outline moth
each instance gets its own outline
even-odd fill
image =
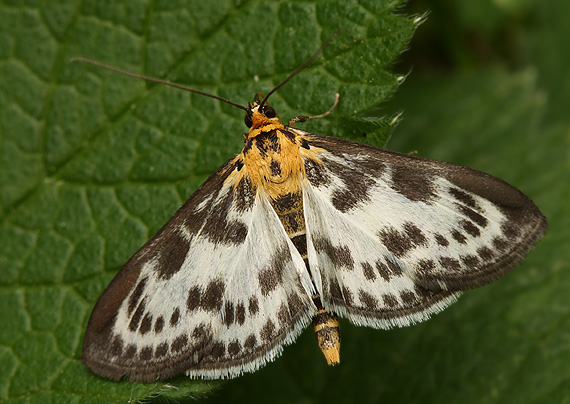
[[[454,302],[463,290],[481,286],[499,278],[520,263],[546,231],[547,221],[532,201],[520,191],[499,179],[470,168],[395,152],[338,138],[314,134],[294,127],[292,123],[312,117],[297,117],[284,125],[267,101],[270,95],[315,59],[322,48],[264,97],[257,96],[245,107],[217,96],[207,95],[246,110],[244,148],[209,177],[158,232],[126,263],[97,301],[87,326],[82,349],[82,362],[96,374],[116,381],[126,376],[132,381],[152,382],[184,373],[193,378],[230,378],[256,370],[279,355],[311,321],[314,327],[318,344],[329,365],[339,363],[340,337],[337,315],[355,324],[383,329],[405,326],[425,320]],[[122,73],[179,87],[175,84],[118,70]]]

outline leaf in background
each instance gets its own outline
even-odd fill
[[[240,151],[244,128],[242,112],[210,99],[135,80],[86,65],[68,63],[72,56],[85,56],[148,75],[162,77],[245,104],[257,91],[267,92],[308,57],[340,26],[343,31],[321,58],[272,97],[272,104],[283,118],[326,111],[340,91],[341,102],[332,119],[310,122],[302,127],[323,133],[354,125],[343,124],[345,117],[355,123],[355,115],[369,111],[392,93],[400,81],[385,70],[405,46],[415,27],[413,20],[392,15],[399,1],[335,1],[315,2],[188,2],[66,1],[31,4],[4,1],[0,6],[0,264],[0,399],[12,402],[135,402],[155,397],[179,398],[208,392],[221,382],[194,381],[185,377],[153,384],[111,382],[95,376],[80,363],[81,342],[87,319],[97,298],[122,265],[168,219],[200,183],[223,162]],[[392,118],[375,118],[368,112],[361,131],[378,128],[368,135],[371,142],[381,146],[388,136]]]

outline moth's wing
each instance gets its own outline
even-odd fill
[[[131,381],[149,382],[174,376],[184,372],[193,377],[214,378],[231,377],[256,369],[280,353],[284,344],[290,343],[309,322],[314,310],[310,296],[313,292],[309,275],[301,257],[292,244],[278,218],[266,199],[253,188],[247,176],[239,176],[241,165],[238,158],[229,161],[210,177],[155,236],[144,245],[126,264],[100,297],[91,316],[84,339],[82,358],[84,363],[99,375],[117,380],[128,375]]]
[[[547,229],[546,219],[528,197],[503,181],[484,173],[460,166],[406,155],[340,139],[315,135],[299,131],[310,146],[303,151],[307,180],[303,190],[309,263],[318,289],[326,306],[355,323],[381,328],[406,325],[423,320],[452,302],[461,290],[483,285],[499,278],[521,261]]]

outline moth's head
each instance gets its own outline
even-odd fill
[[[259,128],[269,124],[281,124],[281,121],[272,107],[261,99],[261,94],[256,94],[254,97],[253,102],[248,103],[248,110],[244,120],[245,124],[250,130]]]

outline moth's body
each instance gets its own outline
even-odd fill
[[[302,183],[307,181],[303,160],[310,159],[317,164],[322,164],[308,145],[307,141],[292,128],[284,126],[277,117],[268,118],[254,106],[252,112],[252,126],[245,140],[245,145],[240,155],[235,158],[244,164],[244,169],[239,171],[238,176],[247,175],[260,194],[258,197],[267,197],[291,241],[301,256],[313,282],[307,251],[306,229],[303,208]],[[318,344],[326,358],[328,364],[333,365],[340,362],[340,341],[339,324],[337,318],[323,307],[319,293],[315,293],[312,297],[315,308],[313,322]],[[229,177],[236,184],[241,180]]]
[[[528,197],[501,180],[468,168],[394,152],[350,141],[313,134],[282,124],[272,109],[256,98],[247,110],[246,123],[249,127],[242,152],[219,168],[136,254],[129,260],[101,296],[91,315],[83,344],[82,361],[96,373],[107,378],[149,382],[182,374],[202,378],[229,378],[253,371],[275,358],[312,320],[319,345],[329,364],[339,363],[340,336],[336,314],[356,324],[386,329],[420,322],[454,302],[462,290],[477,287],[498,279],[521,262],[547,228],[546,219]]]

